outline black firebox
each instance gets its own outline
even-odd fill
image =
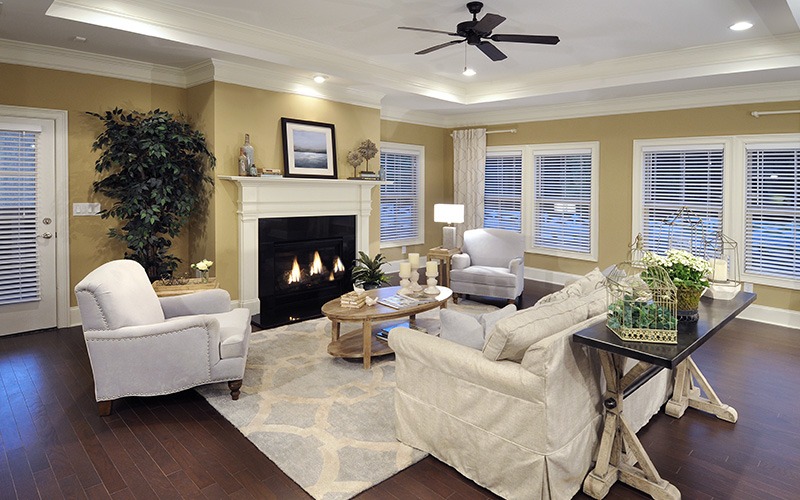
[[[321,316],[321,306],[326,302],[351,290],[351,275],[355,252],[355,216],[320,216],[315,217],[267,218],[259,219],[258,280],[259,286],[260,314],[253,317],[253,322],[264,329]]]

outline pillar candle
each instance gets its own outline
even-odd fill
[[[411,264],[408,262],[401,262],[400,264],[399,275],[400,278],[409,278],[411,275]]]
[[[723,259],[713,259],[713,280],[718,282],[727,281],[728,277],[727,261]]]
[[[409,253],[408,255],[408,259],[412,269],[418,269],[419,267],[419,262],[420,258],[419,253]]]
[[[433,277],[437,276],[438,274],[438,263],[435,261],[427,261],[426,264],[426,276]]]

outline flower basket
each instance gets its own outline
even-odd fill
[[[677,344],[677,338],[676,289],[665,270],[659,266],[644,267],[639,263],[624,262],[615,266],[607,279],[608,301],[607,327],[625,341]]]

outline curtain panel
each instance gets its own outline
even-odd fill
[[[483,227],[484,199],[484,175],[486,156],[486,129],[481,128],[477,129],[454,130],[453,134],[454,154],[454,203],[465,205],[464,223],[457,226],[459,246],[463,240],[463,231]]]

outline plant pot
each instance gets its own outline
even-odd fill
[[[703,289],[683,287],[677,287],[677,317],[679,322],[696,322],[699,318],[698,308]]]

